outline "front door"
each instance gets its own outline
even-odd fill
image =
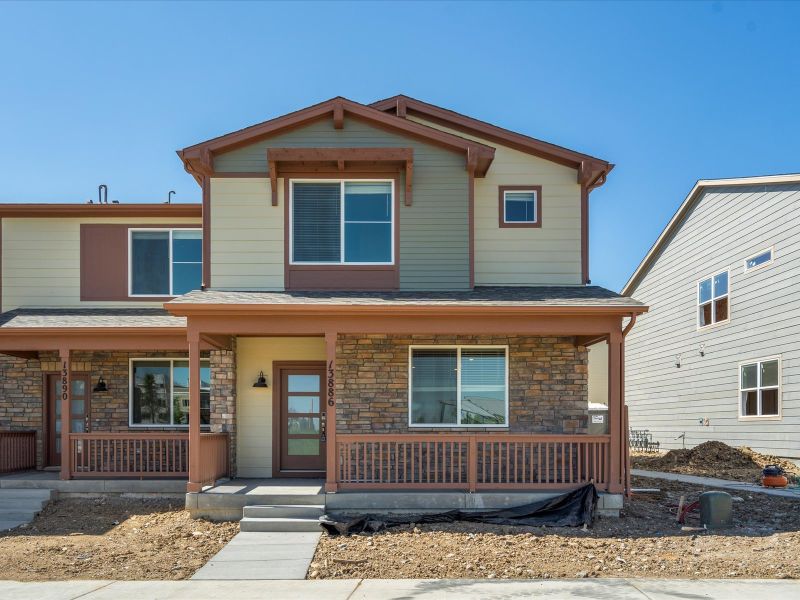
[[[280,384],[280,460],[279,471],[284,472],[300,472],[304,471],[320,473],[325,471],[325,443],[322,438],[324,423],[323,415],[325,408],[324,362],[317,366],[287,366],[279,368]]]
[[[49,374],[47,378],[47,459],[48,466],[61,466],[61,429],[62,425],[61,404],[61,376],[56,374]],[[89,401],[88,391],[89,381],[88,375],[80,375],[72,374],[72,380],[71,409],[70,413],[71,424],[70,431],[74,433],[81,433],[86,432],[88,427]]]

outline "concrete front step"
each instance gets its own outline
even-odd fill
[[[325,506],[321,504],[319,505],[263,505],[245,506],[243,509],[243,517],[248,518],[294,518],[317,519],[325,513]]]
[[[50,501],[46,499],[14,497],[15,498],[0,498],[0,510],[7,509],[21,509],[23,510],[34,509],[38,512]]]
[[[39,499],[43,501],[49,501],[52,497],[53,491],[50,489],[13,488],[12,488],[0,488],[0,503],[8,499],[16,499],[20,498],[29,499]]]
[[[7,530],[32,521],[50,500],[52,496],[52,490],[28,489],[0,489],[0,530]]]
[[[0,504],[0,521],[13,521],[17,520],[30,523],[39,511],[40,510],[10,509],[3,508]]]
[[[318,519],[314,518],[276,518],[254,517],[245,517],[240,522],[240,531],[247,532],[316,532],[320,531],[320,527]]]

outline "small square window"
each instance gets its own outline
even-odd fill
[[[499,186],[499,224],[501,228],[526,227],[536,228],[541,227],[541,197],[542,193],[541,186]]]
[[[740,365],[739,385],[740,395],[740,417],[759,417],[780,418],[780,359],[777,357]]]

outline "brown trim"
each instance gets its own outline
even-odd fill
[[[542,228],[542,185],[506,185],[504,186],[498,186],[499,208],[499,228]],[[530,223],[511,223],[505,222],[505,193],[508,191],[534,191],[536,195],[536,222]]]
[[[387,291],[399,289],[400,265],[400,212],[399,208],[400,174],[396,172],[372,172],[349,171],[345,168],[345,172],[327,173],[282,173],[284,192],[284,289],[289,290],[372,291]],[[290,203],[290,180],[294,178],[319,179],[391,179],[394,183],[394,265],[291,265],[289,219]]]
[[[456,112],[403,95],[398,95],[372,103],[371,107],[387,112],[395,112],[397,116],[404,117],[408,114],[416,115],[435,123],[453,128],[472,135],[476,135],[493,142],[499,143],[526,153],[541,157],[566,166],[577,168],[581,163],[589,161],[607,172],[614,166],[601,159],[505,129]]]
[[[200,223],[161,224],[109,223],[81,223],[79,228],[80,240],[79,276],[81,301],[119,301],[142,302],[162,302],[170,300],[175,296],[129,296],[129,238],[131,229],[203,229]]]
[[[186,170],[198,179],[202,175],[211,175],[213,171],[213,155],[229,151],[233,149],[330,116],[336,111],[341,110],[343,115],[368,121],[375,126],[402,133],[427,142],[477,157],[478,165],[476,176],[483,177],[490,166],[494,157],[494,148],[476,141],[470,140],[424,125],[403,119],[341,97],[337,97],[256,125],[187,147],[176,152],[184,163]]]
[[[88,350],[93,351],[114,350],[123,351],[156,350],[187,351],[187,330],[183,327],[166,327],[128,328],[122,327],[66,328],[7,328],[0,328],[0,353],[10,352],[57,350],[65,346],[73,350]],[[201,342],[200,349],[206,351],[214,348],[208,342]]]
[[[209,176],[204,176],[202,180],[202,233],[203,237],[202,242],[202,287],[206,289],[211,287],[211,193],[210,186],[211,184]]]
[[[272,469],[273,477],[322,477],[326,476],[326,471],[282,471],[280,461],[282,436],[281,435],[282,370],[297,368],[317,368],[324,371],[326,366],[325,361],[273,361],[272,382]],[[324,388],[320,393],[320,403],[325,401]],[[325,379],[323,375],[320,385],[324,387]],[[327,453],[323,453],[323,458],[326,459]]]
[[[170,204],[83,204],[50,203],[48,204],[0,204],[0,217],[17,218],[58,218],[75,217],[98,218],[136,217],[201,217],[202,206],[196,203]]]

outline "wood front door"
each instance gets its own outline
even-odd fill
[[[62,425],[61,404],[61,376],[57,374],[50,374],[46,376],[47,394],[47,466],[61,466],[61,429]],[[88,428],[89,402],[89,376],[73,374],[71,388],[71,423],[70,432],[79,433],[87,432]]]
[[[278,367],[275,381],[279,383],[279,458],[278,471],[284,475],[318,475],[325,472],[326,445],[324,440],[325,380],[324,362],[299,365],[283,365]]]

